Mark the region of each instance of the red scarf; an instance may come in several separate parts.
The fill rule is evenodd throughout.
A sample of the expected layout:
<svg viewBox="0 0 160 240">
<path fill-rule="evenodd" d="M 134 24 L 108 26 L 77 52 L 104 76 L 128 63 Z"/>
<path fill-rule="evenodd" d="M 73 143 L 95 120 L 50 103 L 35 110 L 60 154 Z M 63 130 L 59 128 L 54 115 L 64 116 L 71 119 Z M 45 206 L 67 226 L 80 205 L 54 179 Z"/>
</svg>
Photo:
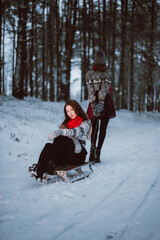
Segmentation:
<svg viewBox="0 0 160 240">
<path fill-rule="evenodd" d="M 94 66 L 93 69 L 94 71 L 98 71 L 99 70 L 97 66 Z"/>
<path fill-rule="evenodd" d="M 70 119 L 68 123 L 67 124 L 67 128 L 69 129 L 74 128 L 79 126 L 83 120 L 83 118 L 79 116 L 78 116 L 74 119 Z"/>
</svg>

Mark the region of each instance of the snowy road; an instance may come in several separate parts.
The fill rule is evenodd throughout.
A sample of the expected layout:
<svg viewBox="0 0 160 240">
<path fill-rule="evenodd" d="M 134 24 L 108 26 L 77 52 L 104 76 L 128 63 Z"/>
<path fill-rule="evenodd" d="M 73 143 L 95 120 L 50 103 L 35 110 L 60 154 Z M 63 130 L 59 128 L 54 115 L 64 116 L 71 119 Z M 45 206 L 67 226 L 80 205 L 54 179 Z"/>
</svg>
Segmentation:
<svg viewBox="0 0 160 240">
<path fill-rule="evenodd" d="M 63 119 L 63 103 L 43 103 L 39 100 L 27 99 L 24 101 L 18 101 L 12 98 L 0 97 L 0 175 L 1 179 L 0 186 L 0 240 L 31 240 L 36 239 L 43 240 L 80 240 L 84 239 L 95 240 L 104 240 L 108 239 L 119 240 L 160 240 L 160 146 L 159 142 L 160 136 L 160 114 L 156 113 L 146 113 L 140 114 L 122 110 L 117 112 L 117 118 L 110 120 L 107 135 L 102 153 L 102 163 L 92 167 L 94 171 L 89 178 L 72 184 L 68 183 L 60 182 L 53 184 L 38 184 L 34 179 L 29 177 L 27 171 L 28 166 L 36 162 L 40 152 L 47 140 L 48 133 L 53 129 L 57 128 L 60 123 Z M 88 103 L 83 103 L 85 109 Z M 89 150 L 89 141 L 86 146 Z"/>
</svg>

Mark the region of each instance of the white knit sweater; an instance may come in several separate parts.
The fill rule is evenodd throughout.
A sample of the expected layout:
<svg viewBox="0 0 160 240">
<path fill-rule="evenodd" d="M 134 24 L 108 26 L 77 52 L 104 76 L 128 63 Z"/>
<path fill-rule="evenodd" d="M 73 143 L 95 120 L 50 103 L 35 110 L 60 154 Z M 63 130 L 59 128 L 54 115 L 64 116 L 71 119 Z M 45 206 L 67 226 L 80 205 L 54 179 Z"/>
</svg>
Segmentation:
<svg viewBox="0 0 160 240">
<path fill-rule="evenodd" d="M 79 127 L 74 128 L 70 129 L 62 129 L 62 134 L 60 135 L 66 136 L 72 139 L 75 145 L 75 153 L 80 153 L 82 149 L 81 144 L 82 144 L 84 148 L 86 144 L 86 142 L 87 136 L 91 127 L 91 121 L 90 120 L 86 120 L 82 121 L 82 122 Z"/>
<path fill-rule="evenodd" d="M 86 82 L 88 90 L 89 100 L 91 103 L 91 104 L 95 102 L 96 98 L 95 95 L 95 93 L 98 89 L 98 97 L 100 101 L 104 101 L 107 93 L 109 93 L 109 88 L 111 85 L 111 72 L 108 70 L 103 72 L 91 70 L 86 73 Z"/>
</svg>

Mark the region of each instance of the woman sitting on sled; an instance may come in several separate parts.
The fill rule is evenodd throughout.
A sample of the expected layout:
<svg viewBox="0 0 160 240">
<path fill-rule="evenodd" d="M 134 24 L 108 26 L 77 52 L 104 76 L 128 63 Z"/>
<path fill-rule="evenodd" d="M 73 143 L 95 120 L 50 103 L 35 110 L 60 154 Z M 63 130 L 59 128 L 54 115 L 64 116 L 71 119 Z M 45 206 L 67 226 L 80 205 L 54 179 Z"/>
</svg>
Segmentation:
<svg viewBox="0 0 160 240">
<path fill-rule="evenodd" d="M 74 100 L 70 100 L 65 104 L 64 109 L 65 119 L 58 129 L 50 133 L 48 137 L 49 140 L 53 141 L 53 143 L 47 143 L 44 147 L 39 157 L 38 163 L 33 165 L 34 166 L 29 167 L 29 171 L 31 175 L 35 177 L 38 181 L 42 181 L 44 176 L 44 172 L 53 175 L 55 167 L 60 166 L 66 164 L 80 164 L 84 162 L 86 157 L 87 152 L 85 148 L 87 136 L 91 127 L 91 123 L 88 119 L 85 113 L 79 104 Z"/>
</svg>

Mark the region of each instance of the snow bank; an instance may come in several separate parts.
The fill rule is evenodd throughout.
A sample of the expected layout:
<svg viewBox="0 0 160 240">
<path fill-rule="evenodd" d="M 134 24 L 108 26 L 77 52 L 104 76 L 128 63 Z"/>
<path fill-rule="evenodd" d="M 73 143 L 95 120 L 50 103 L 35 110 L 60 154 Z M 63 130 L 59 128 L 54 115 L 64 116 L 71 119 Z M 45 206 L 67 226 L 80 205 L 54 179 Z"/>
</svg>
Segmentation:
<svg viewBox="0 0 160 240">
<path fill-rule="evenodd" d="M 160 195 L 160 149 L 159 145 L 160 133 L 160 114 L 156 113 L 148 113 L 138 114 L 123 110 L 117 111 L 117 117 L 110 120 L 106 138 L 102 152 L 102 163 L 97 166 L 93 166 L 94 171 L 89 178 L 72 184 L 70 183 L 58 182 L 54 184 L 40 184 L 28 176 L 27 170 L 30 165 L 37 162 L 40 152 L 47 141 L 48 133 L 58 127 L 64 118 L 63 109 L 64 103 L 59 103 L 43 102 L 37 99 L 27 98 L 22 102 L 11 97 L 0 96 L 0 175 L 1 179 L 0 186 L 0 239 L 7 240 L 26 240 L 31 239 L 47 240 L 64 239 L 68 240 L 72 239 L 77 240 L 87 239 L 92 240 L 114 239 L 131 240 L 160 240 L 160 205 L 159 201 Z M 85 111 L 88 103 L 88 101 L 81 103 Z M 90 143 L 88 140 L 87 145 L 87 149 L 89 152 Z"/>
</svg>

